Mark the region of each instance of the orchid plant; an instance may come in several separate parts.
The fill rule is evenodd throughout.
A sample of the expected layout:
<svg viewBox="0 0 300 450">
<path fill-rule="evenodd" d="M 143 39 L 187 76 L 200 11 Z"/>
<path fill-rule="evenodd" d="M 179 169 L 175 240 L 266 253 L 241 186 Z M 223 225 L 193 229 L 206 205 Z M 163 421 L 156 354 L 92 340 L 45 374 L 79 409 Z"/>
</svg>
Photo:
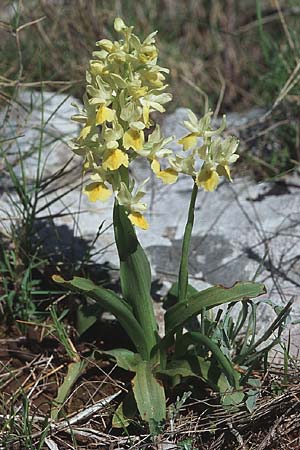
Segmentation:
<svg viewBox="0 0 300 450">
<path fill-rule="evenodd" d="M 218 346 L 201 331 L 188 331 L 186 327 L 190 319 L 215 306 L 256 297 L 265 292 L 264 285 L 252 282 L 240 282 L 229 288 L 218 286 L 198 292 L 188 285 L 188 257 L 194 219 L 195 204 L 199 188 L 209 191 L 215 191 L 222 176 L 231 181 L 230 165 L 237 160 L 238 140 L 233 136 L 221 137 L 226 125 L 224 116 L 220 128 L 214 129 L 212 125 L 212 112 L 208 111 L 200 120 L 191 110 L 184 124 L 188 134 L 178 141 L 182 146 L 182 152 L 175 153 L 169 147 L 172 137 L 163 138 L 159 125 L 152 123 L 151 112 L 165 112 L 164 105 L 172 99 L 166 91 L 165 77 L 168 71 L 157 64 L 158 51 L 155 42 L 156 31 L 142 41 L 133 33 L 133 27 L 126 26 L 122 19 L 116 18 L 114 24 L 115 31 L 121 35 L 121 39 L 114 42 L 104 39 L 96 43 L 99 50 L 94 52 L 87 71 L 84 105 L 72 119 L 84 125 L 78 137 L 71 142 L 72 151 L 84 157 L 83 170 L 90 177 L 83 191 L 90 201 L 106 201 L 114 194 L 113 220 L 116 244 L 120 261 L 121 296 L 86 279 L 77 277 L 67 281 L 57 274 L 53 277 L 55 281 L 98 302 L 116 317 L 132 341 L 135 351 L 123 348 L 107 352 L 121 368 L 133 372 L 131 402 L 135 405 L 142 419 L 148 422 L 153 433 L 158 432 L 159 426 L 166 418 L 166 405 L 165 390 L 162 380 L 166 377 L 175 380 L 182 377 L 195 376 L 210 382 L 209 367 L 213 363 L 224 376 L 228 387 L 237 388 L 239 374 L 228 357 Z M 147 159 L 155 176 L 165 184 L 175 183 L 180 175 L 191 177 L 193 186 L 183 241 L 179 275 L 175 290 L 176 303 L 168 309 L 165 315 L 165 337 L 159 337 L 150 291 L 151 283 L 151 270 L 147 257 L 136 236 L 135 226 L 147 231 L 149 224 L 145 216 L 147 205 L 142 201 L 145 194 L 143 186 L 136 187 L 130 171 L 131 163 L 138 157 Z M 210 359 L 197 356 L 197 365 L 192 367 L 186 357 L 190 349 L 200 345 L 209 349 Z M 126 398 L 116 411 L 113 422 L 114 426 L 126 426 L 130 415 L 126 410 Z"/>
</svg>

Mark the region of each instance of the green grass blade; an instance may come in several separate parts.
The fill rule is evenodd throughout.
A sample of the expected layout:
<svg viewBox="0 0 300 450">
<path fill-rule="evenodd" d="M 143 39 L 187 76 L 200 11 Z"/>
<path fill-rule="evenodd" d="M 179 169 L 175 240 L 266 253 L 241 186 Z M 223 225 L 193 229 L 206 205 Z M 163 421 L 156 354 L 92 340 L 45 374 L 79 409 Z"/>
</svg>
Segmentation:
<svg viewBox="0 0 300 450">
<path fill-rule="evenodd" d="M 82 373 L 87 363 L 84 361 L 78 361 L 69 364 L 66 376 L 61 386 L 59 387 L 56 399 L 55 400 L 55 405 L 51 412 L 51 419 L 55 421 L 59 416 L 59 414 L 73 386 L 79 377 Z"/>
<path fill-rule="evenodd" d="M 269 345 L 264 349 L 260 350 L 259 354 L 262 354 L 274 346 L 277 342 L 283 330 L 283 325 L 289 314 L 294 300 L 293 297 L 282 309 L 274 320 L 270 325 L 263 335 L 255 342 L 253 341 L 251 345 L 242 349 L 241 353 L 235 358 L 235 362 L 241 365 L 246 361 L 250 360 L 250 356 L 256 357 L 255 352 L 257 348 L 263 344 L 268 341 L 268 339 L 275 333 L 276 329 L 278 333 L 278 337 L 272 341 L 270 345 Z"/>
</svg>

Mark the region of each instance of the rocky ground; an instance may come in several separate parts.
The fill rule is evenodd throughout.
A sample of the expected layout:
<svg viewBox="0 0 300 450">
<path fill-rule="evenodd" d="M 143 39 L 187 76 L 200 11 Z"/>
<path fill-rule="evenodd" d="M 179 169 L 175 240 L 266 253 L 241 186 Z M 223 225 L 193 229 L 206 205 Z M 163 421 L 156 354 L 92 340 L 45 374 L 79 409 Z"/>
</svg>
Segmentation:
<svg viewBox="0 0 300 450">
<path fill-rule="evenodd" d="M 7 171 L 5 159 L 12 165 L 18 179 L 30 190 L 36 181 L 37 171 L 44 181 L 44 188 L 39 191 L 32 239 L 39 243 L 39 255 L 49 261 L 50 272 L 69 262 L 70 267 L 86 258 L 93 241 L 95 246 L 89 258 L 98 267 L 104 265 L 116 280 L 118 261 L 112 230 L 112 203 L 89 203 L 82 193 L 81 158 L 73 156 L 66 142 L 78 133 L 78 126 L 70 121 L 70 116 L 74 113 L 73 98 L 49 92 L 22 91 L 11 108 L 0 111 L 0 121 L 3 153 L 0 159 L 1 173 L 0 198 L 0 228 L 2 236 L 9 238 L 12 224 L 15 232 L 22 234 L 20 227 L 24 210 L 11 176 Z M 300 184 L 297 172 L 258 184 L 251 175 L 243 176 L 240 172 L 243 165 L 238 165 L 234 175 L 234 184 L 222 183 L 215 193 L 199 192 L 190 256 L 190 283 L 200 289 L 216 284 L 230 286 L 239 280 L 256 280 L 266 283 L 268 293 L 259 299 L 258 322 L 258 333 L 262 333 L 274 318 L 274 305 L 283 306 L 293 297 L 294 302 L 289 325 L 284 335 L 291 336 L 291 354 L 297 358 L 300 346 L 299 316 L 300 284 Z M 175 418 L 169 421 L 164 432 L 153 445 L 162 450 L 197 447 L 205 449 L 256 449 L 299 448 L 299 391 L 297 366 L 287 376 L 283 369 L 280 347 L 275 360 L 265 376 L 257 407 L 252 414 L 244 410 L 231 414 L 217 407 L 207 409 L 208 403 L 193 400 L 182 408 Z M 152 176 L 147 166 L 138 161 L 133 170 L 138 183 L 149 177 L 147 185 L 150 229 L 146 232 L 137 232 L 152 264 L 155 304 L 161 332 L 163 332 L 163 312 L 160 300 L 177 277 L 182 239 L 192 185 L 191 180 L 182 176 L 175 185 L 165 186 Z M 29 327 L 26 336 L 17 334 L 0 338 L 0 355 L 4 368 L 8 363 L 13 369 L 13 376 L 9 373 L 1 374 L 3 403 L 11 404 L 11 392 L 19 392 L 20 385 L 30 400 L 31 411 L 38 411 L 37 419 L 33 422 L 32 434 L 37 437 L 43 433 L 42 421 L 49 415 L 49 406 L 63 377 L 68 359 L 63 346 L 54 339 L 44 336 L 44 329 Z M 107 361 L 100 362 L 88 368 L 66 404 L 66 411 L 72 419 L 72 430 L 67 422 L 62 420 L 52 426 L 50 435 L 45 440 L 48 449 L 69 448 L 70 433 L 75 433 L 81 448 L 95 448 L 87 446 L 92 442 L 105 448 L 112 445 L 122 448 L 138 448 L 150 439 L 147 432 L 141 431 L 129 438 L 109 433 L 111 412 L 116 406 L 114 400 L 124 380 L 124 374 L 119 378 Z M 249 123 L 258 122 L 265 112 L 261 110 L 252 110 L 242 115 L 234 114 L 227 115 L 230 131 L 237 134 L 246 129 Z M 180 137 L 186 132 L 181 125 L 187 113 L 182 107 L 166 117 L 161 124 L 164 134 Z M 116 329 L 107 321 L 96 344 L 102 345 L 104 334 L 109 337 L 109 344 L 124 338 L 116 335 Z M 82 356 L 89 353 L 94 343 L 79 342 L 76 348 Z M 273 388 L 281 378 L 291 387 L 274 396 Z M 23 425 L 23 419 L 15 405 L 14 431 Z M 103 231 L 95 241 L 97 230 L 104 222 Z M 13 448 L 22 448 L 15 437 Z M 211 438 L 212 423 L 216 431 Z M 86 417 L 82 423 L 82 410 Z M 63 176 L 57 176 L 63 169 Z M 1 412 L 0 423 L 4 416 Z"/>
<path fill-rule="evenodd" d="M 256 279 L 265 283 L 269 291 L 264 299 L 280 305 L 294 297 L 294 304 L 292 317 L 295 322 L 300 318 L 300 253 L 299 248 L 300 226 L 300 183 L 298 174 L 287 175 L 275 181 L 257 183 L 249 177 L 241 177 L 237 171 L 233 184 L 222 183 L 215 193 L 199 192 L 190 259 L 190 281 L 195 287 L 202 288 L 218 283 L 230 286 L 239 280 Z M 14 163 L 17 175 L 21 178 L 20 154 L 23 159 L 27 181 L 35 178 L 38 162 L 38 147 L 42 141 L 41 164 L 44 177 L 48 177 L 60 169 L 72 156 L 66 142 L 78 132 L 78 127 L 69 120 L 74 111 L 71 103 L 77 101 L 64 95 L 44 91 L 42 99 L 39 92 L 23 91 L 10 111 L 2 110 L 0 117 L 4 139 L 13 138 L 4 144 L 7 158 Z M 80 260 L 88 245 L 95 237 L 98 228 L 104 220 L 107 227 L 112 223 L 112 202 L 90 204 L 85 196 L 81 196 L 81 163 L 79 157 L 75 157 L 68 167 L 74 169 L 41 195 L 40 204 L 52 203 L 46 213 L 56 217 L 53 221 L 42 211 L 37 232 L 44 243 L 42 252 L 58 264 L 62 255 Z M 166 186 L 152 176 L 148 168 L 137 162 L 134 171 L 138 183 L 149 176 L 147 200 L 150 206 L 149 213 L 150 231 L 139 233 L 140 239 L 151 261 L 154 279 L 158 281 L 163 294 L 175 279 L 178 272 L 180 250 L 192 185 L 190 179 L 183 177 L 174 185 Z M 3 169 L 5 164 L 2 159 L 2 176 L 0 204 L 2 229 L 9 229 L 10 217 L 16 217 L 17 211 L 8 198 L 7 192 L 16 198 L 10 178 Z M 93 260 L 98 263 L 108 263 L 110 267 L 116 267 L 118 262 L 113 240 L 113 231 L 111 227 L 102 234 L 95 244 L 96 255 Z M 179 137 L 185 133 L 181 124 L 186 116 L 186 109 L 180 109 L 165 118 L 162 123 L 163 134 Z M 264 111 L 254 110 L 243 115 L 231 114 L 228 119 L 231 130 L 237 130 L 248 122 L 259 119 Z M 270 308 L 266 305 L 262 310 L 260 319 L 262 323 L 270 321 Z M 293 328 L 293 341 L 296 352 L 300 345 L 296 324 Z"/>
</svg>

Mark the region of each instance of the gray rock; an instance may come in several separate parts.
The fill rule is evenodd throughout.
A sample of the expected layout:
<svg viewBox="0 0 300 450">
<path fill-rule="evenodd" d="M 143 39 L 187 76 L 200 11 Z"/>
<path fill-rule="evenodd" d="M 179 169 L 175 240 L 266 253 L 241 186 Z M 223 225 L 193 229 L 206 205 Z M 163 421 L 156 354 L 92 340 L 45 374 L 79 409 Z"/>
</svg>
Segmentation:
<svg viewBox="0 0 300 450">
<path fill-rule="evenodd" d="M 67 146 L 67 141 L 71 138 L 76 135 L 79 129 L 78 124 L 70 121 L 70 117 L 76 112 L 75 108 L 71 106 L 71 103 L 79 103 L 76 99 L 67 95 L 44 91 L 43 92 L 24 90 L 20 90 L 16 99 L 13 107 L 10 106 L 0 112 L 0 119 L 1 133 L 5 155 L 10 163 L 14 165 L 17 176 L 21 177 L 22 172 L 21 167 L 18 163 L 21 156 L 26 175 L 27 181 L 35 180 L 38 166 L 42 172 L 44 177 L 51 175 L 62 167 L 72 155 Z M 2 159 L 1 163 L 2 167 L 4 163 Z M 38 151 L 41 147 L 42 151 Z"/>
</svg>

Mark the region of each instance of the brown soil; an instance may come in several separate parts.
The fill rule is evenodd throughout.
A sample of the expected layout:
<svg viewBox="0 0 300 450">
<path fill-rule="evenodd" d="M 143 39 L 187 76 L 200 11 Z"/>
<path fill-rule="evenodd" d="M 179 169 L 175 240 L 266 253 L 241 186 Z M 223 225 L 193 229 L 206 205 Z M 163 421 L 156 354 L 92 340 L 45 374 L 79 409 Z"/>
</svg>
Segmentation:
<svg viewBox="0 0 300 450">
<path fill-rule="evenodd" d="M 190 399 L 173 421 L 168 420 L 162 435 L 152 440 L 143 424 L 136 423 L 128 429 L 130 436 L 123 430 L 111 430 L 111 418 L 120 398 L 116 398 L 105 407 L 73 427 L 74 437 L 69 430 L 73 428 L 54 429 L 50 438 L 57 444 L 59 449 L 145 448 L 168 449 L 255 450 L 300 449 L 300 387 L 297 383 L 298 373 L 292 373 L 289 387 L 277 397 L 267 385 L 255 411 L 251 415 L 245 410 L 227 411 L 216 405 L 214 396 L 200 400 Z M 63 347 L 54 337 L 45 335 L 45 328 L 29 326 L 28 331 L 23 337 L 17 329 L 11 330 L 9 334 L 2 329 L 0 343 L 0 387 L 0 418 L 10 413 L 12 408 L 17 411 L 14 427 L 21 427 L 22 417 L 18 412 L 24 402 L 24 395 L 29 399 L 29 416 L 37 418 L 32 427 L 33 436 L 39 437 L 43 430 L 43 418 L 49 417 L 51 405 L 57 394 L 57 387 L 62 384 L 70 360 Z M 65 405 L 63 416 L 60 421 L 73 417 L 79 412 L 121 390 L 125 391 L 130 385 L 130 375 L 115 368 L 108 360 L 98 359 L 89 362 L 82 376 L 77 380 Z M 82 359 L 86 359 L 95 348 L 104 349 L 116 346 L 115 339 L 120 339 L 120 330 L 111 324 L 102 332 L 111 339 L 107 339 L 88 337 L 91 342 L 78 342 L 76 348 Z M 22 450 L 27 448 L 16 438 L 7 448 Z M 281 377 L 281 371 L 276 369 L 269 376 L 271 382 Z M 73 446 L 76 438 L 77 447 Z M 9 431 L 4 428 L 3 434 Z M 41 449 L 50 448 L 45 445 Z"/>
</svg>

